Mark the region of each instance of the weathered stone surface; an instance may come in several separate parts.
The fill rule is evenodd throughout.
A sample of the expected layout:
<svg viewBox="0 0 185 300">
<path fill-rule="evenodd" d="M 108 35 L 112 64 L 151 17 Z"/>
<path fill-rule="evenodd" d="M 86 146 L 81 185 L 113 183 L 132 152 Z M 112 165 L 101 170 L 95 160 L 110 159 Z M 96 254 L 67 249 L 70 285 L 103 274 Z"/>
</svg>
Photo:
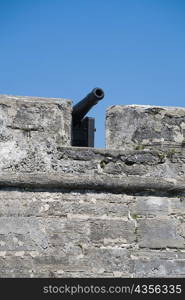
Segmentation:
<svg viewBox="0 0 185 300">
<path fill-rule="evenodd" d="M 6 161 L 0 162 L 0 186 L 35 187 L 49 188 L 82 189 L 104 190 L 115 191 L 141 191 L 152 190 L 184 192 L 185 188 L 184 184 L 185 180 L 185 153 L 183 151 L 176 153 L 176 163 L 173 162 L 173 156 L 169 156 L 165 151 L 143 150 L 127 151 L 93 149 L 73 147 L 54 147 L 52 151 L 45 151 L 41 145 L 34 149 L 34 155 L 30 157 L 29 153 L 30 149 L 26 153 L 22 164 L 22 160 L 18 162 L 14 156 L 10 156 L 8 161 L 9 167 L 5 168 Z"/>
<path fill-rule="evenodd" d="M 160 218 L 160 219 L 155 218 L 157 219 L 148 219 L 138 220 L 138 232 L 137 230 L 138 237 L 139 247 L 152 248 L 156 249 L 159 248 L 184 248 L 185 246 L 185 241 L 183 237 L 178 233 L 178 229 L 179 223 L 177 220 Z"/>
<path fill-rule="evenodd" d="M 184 241 L 185 233 L 183 215 L 179 212 L 183 197 L 178 198 L 158 196 L 152 196 L 116 194 L 106 192 L 88 191 L 28 191 L 20 190 L 0 190 L 1 211 L 0 224 L 0 277 L 146 277 L 150 276 L 157 277 L 163 276 L 168 277 L 173 276 L 184 277 L 185 246 Z"/>
<path fill-rule="evenodd" d="M 144 260 L 140 259 L 136 261 L 135 262 L 134 277 L 165 277 L 163 278 L 170 277 L 184 277 L 185 275 L 185 259 L 181 260 L 163 260 L 157 258 L 157 257 L 152 260 Z"/>
<path fill-rule="evenodd" d="M 91 175 L 90 176 L 86 175 L 76 176 L 68 175 L 64 176 L 63 174 L 55 173 L 53 172 L 48 174 L 39 172 L 37 173 L 23 173 L 25 174 L 19 173 L 4 173 L 3 176 L 0 176 L 0 186 L 17 187 L 32 189 L 36 188 L 45 189 L 73 189 L 80 190 L 84 189 L 101 191 L 102 190 L 116 192 L 132 192 L 134 193 L 144 191 L 151 191 L 171 193 L 185 193 L 185 184 L 184 180 L 180 179 L 166 178 L 165 179 L 154 177 L 139 178 L 138 176 L 123 177 L 117 176 L 99 175 L 95 177 Z"/>
<path fill-rule="evenodd" d="M 90 235 L 90 239 L 94 244 L 101 245 L 113 245 L 111 244 L 117 245 L 132 244 L 135 240 L 136 238 L 134 233 L 135 231 L 135 225 L 133 221 L 129 221 L 129 220 L 125 221 L 114 219 L 110 218 L 112 219 L 106 220 L 95 220 L 91 221 L 90 230 L 91 234 Z"/>
<path fill-rule="evenodd" d="M 158 109 L 149 107 L 126 107 L 126 119 L 122 118 L 124 109 L 111 108 L 107 123 L 112 126 L 113 142 L 118 150 L 69 147 L 62 147 L 70 144 L 70 105 L 67 101 L 59 100 L 34 99 L 22 97 L 4 97 L 0 98 L 0 242 L 0 277 L 147 277 L 185 277 L 185 271 L 185 152 L 182 139 L 184 135 L 184 115 L 178 115 L 184 110 L 162 108 Z M 116 124 L 114 119 L 118 111 L 121 123 Z M 127 131 L 123 146 L 123 127 Z"/>
<path fill-rule="evenodd" d="M 1 158 L 0 163 L 0 168 L 4 170 L 10 170 L 13 165 L 16 171 L 16 165 L 24 171 L 25 165 L 29 163 L 30 170 L 35 169 L 37 163 L 37 170 L 42 170 L 47 160 L 45 153 L 51 152 L 53 148 L 63 146 L 69 146 L 71 142 L 71 101 L 64 99 L 15 96 L 0 95 L 0 154 Z M 39 151 L 35 150 L 39 147 Z"/>
<path fill-rule="evenodd" d="M 7 256 L 6 258 L 2 256 L 3 254 L 4 253 L 0 252 L 0 278 L 27 278 L 34 277 L 33 266 L 32 258 L 31 260 L 29 257 L 24 257 L 23 259 L 23 252 L 19 251 L 21 252 L 15 252 L 14 251 L 15 255 Z"/>
<path fill-rule="evenodd" d="M 131 216 L 132 214 L 135 218 L 144 217 L 142 216 L 149 217 L 157 217 L 174 216 L 172 215 L 180 216 L 185 214 L 185 197 L 181 196 L 177 197 L 167 197 L 163 196 L 163 197 L 152 196 L 146 195 L 148 196 L 138 196 L 136 201 L 132 203 L 131 207 L 130 208 Z"/>
<path fill-rule="evenodd" d="M 165 252 L 160 250 L 156 251 L 146 250 L 148 251 L 138 251 L 132 252 L 131 257 L 133 259 L 134 269 L 133 274 L 134 272 L 134 277 L 165 277 L 163 278 L 170 277 L 184 277 L 185 275 L 185 253 L 165 251 Z"/>
<path fill-rule="evenodd" d="M 152 106 L 146 105 L 130 105 L 120 106 L 112 106 L 108 108 L 106 116 L 106 148 L 129 150 L 130 150 L 149 148 L 153 149 L 157 147 L 169 150 L 172 150 L 177 147 L 183 148 L 185 145 L 185 108 Z"/>
<path fill-rule="evenodd" d="M 118 271 L 119 275 L 118 277 L 126 275 L 127 276 L 133 272 L 133 263 L 131 259 L 130 258 L 128 250 L 121 248 L 104 248 L 100 249 L 92 248 L 88 250 L 84 253 L 89 257 L 89 263 L 91 268 L 96 274 L 100 274 L 103 276 L 108 272 L 112 273 L 116 275 L 116 271 L 117 273 Z"/>
<path fill-rule="evenodd" d="M 167 216 L 170 214 L 171 202 L 172 200 L 168 197 L 147 196 L 139 196 L 141 197 L 137 198 L 137 201 L 131 205 L 131 215 L 136 219 L 143 216 L 147 217 L 162 216 Z"/>
<path fill-rule="evenodd" d="M 128 207 L 128 203 L 133 200 L 133 196 L 114 194 L 104 192 L 82 191 L 74 192 L 70 191 L 66 192 L 59 192 L 53 191 L 52 193 L 44 191 L 40 192 L 20 191 L 11 190 L 7 191 L 0 191 L 0 217 L 12 217 L 16 217 L 20 216 L 25 217 L 35 216 L 36 217 L 40 216 L 45 217 L 52 216 L 69 217 L 74 215 L 81 216 L 88 218 L 93 217 L 98 217 L 102 218 L 106 217 L 127 217 L 129 211 Z"/>
<path fill-rule="evenodd" d="M 19 250 L 27 249 L 36 250 L 39 248 L 43 249 L 47 249 L 48 247 L 48 243 L 47 238 L 45 234 L 44 226 L 39 218 L 32 217 L 28 218 L 21 217 L 15 218 L 17 217 L 1 217 L 0 220 L 0 225 L 1 245 L 3 249 L 5 245 L 7 250 L 11 250 L 15 247 Z M 7 243 L 5 242 L 8 241 Z"/>
</svg>

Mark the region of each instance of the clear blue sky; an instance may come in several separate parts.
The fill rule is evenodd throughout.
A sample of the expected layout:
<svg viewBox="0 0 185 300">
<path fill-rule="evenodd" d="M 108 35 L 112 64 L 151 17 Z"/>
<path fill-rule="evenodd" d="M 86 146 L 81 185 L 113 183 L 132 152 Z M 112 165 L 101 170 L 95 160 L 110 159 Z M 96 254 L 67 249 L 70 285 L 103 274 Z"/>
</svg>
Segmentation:
<svg viewBox="0 0 185 300">
<path fill-rule="evenodd" d="M 82 98 L 93 88 L 97 86 L 103 88 L 106 96 L 88 115 L 96 118 L 96 147 L 104 147 L 104 130 L 105 108 L 111 105 L 139 104 L 184 106 L 185 100 L 185 0 L 0 0 L 0 94 L 52 97 L 62 97 L 72 99 L 75 103 Z"/>
</svg>

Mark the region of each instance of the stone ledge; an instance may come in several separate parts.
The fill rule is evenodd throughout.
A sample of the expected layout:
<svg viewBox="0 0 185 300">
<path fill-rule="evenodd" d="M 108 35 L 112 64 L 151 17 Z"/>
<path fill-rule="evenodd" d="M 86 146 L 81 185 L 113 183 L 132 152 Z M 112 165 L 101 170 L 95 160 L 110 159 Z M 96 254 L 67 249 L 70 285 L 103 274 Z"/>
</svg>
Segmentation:
<svg viewBox="0 0 185 300">
<path fill-rule="evenodd" d="M 0 159 L 0 186 L 10 186 L 40 188 L 80 189 L 103 190 L 118 192 L 126 191 L 130 192 L 145 191 L 153 192 L 158 191 L 184 193 L 185 189 L 185 158 L 184 149 L 179 151 L 166 151 L 138 150 L 130 151 L 72 147 L 58 147 L 51 145 L 45 149 L 41 144 L 36 148 L 30 147 L 24 150 L 24 154 L 19 153 L 19 149 L 15 148 L 11 155 L 5 160 Z"/>
<path fill-rule="evenodd" d="M 185 172 L 184 168 L 185 164 L 185 149 L 177 150 L 176 149 L 167 151 L 143 150 L 128 151 L 118 150 L 89 148 L 69 147 L 61 147 L 51 144 L 50 144 L 45 147 L 39 144 L 37 146 L 29 145 L 23 151 L 16 145 L 12 144 L 12 148 L 2 147 L 1 150 L 3 155 L 8 149 L 8 153 L 6 159 L 2 156 L 0 156 L 0 169 L 1 173 L 17 173 L 37 173 L 37 171 L 49 173 L 55 171 L 62 173 L 75 175 L 81 173 L 90 173 L 92 176 L 92 172 L 100 174 L 125 175 L 125 176 L 136 175 L 148 177 L 153 175 L 159 177 L 181 177 Z"/>
<path fill-rule="evenodd" d="M 0 184 L 1 188 L 6 187 L 15 187 L 55 189 L 88 190 L 101 190 L 119 192 L 140 192 L 145 191 L 158 192 L 156 191 L 175 193 L 185 193 L 185 179 L 181 179 L 165 178 L 165 179 L 153 177 L 147 178 L 143 178 L 136 176 L 123 177 L 119 176 L 101 175 L 94 176 L 86 175 L 77 176 L 65 175 L 57 173 L 37 173 L 26 173 L 22 174 L 18 173 L 9 173 L 0 175 Z"/>
</svg>

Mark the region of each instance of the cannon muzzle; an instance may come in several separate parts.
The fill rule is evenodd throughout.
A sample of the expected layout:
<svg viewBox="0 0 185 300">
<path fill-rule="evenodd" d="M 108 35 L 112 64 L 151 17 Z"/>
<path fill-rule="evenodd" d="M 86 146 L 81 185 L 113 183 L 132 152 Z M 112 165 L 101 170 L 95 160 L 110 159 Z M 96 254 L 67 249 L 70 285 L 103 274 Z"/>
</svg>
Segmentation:
<svg viewBox="0 0 185 300">
<path fill-rule="evenodd" d="M 74 105 L 72 113 L 73 126 L 74 126 L 81 121 L 91 108 L 95 105 L 101 100 L 103 99 L 104 95 L 104 93 L 102 89 L 100 88 L 94 88 L 87 96 L 75 105 Z"/>
<path fill-rule="evenodd" d="M 72 144 L 73 146 L 86 147 L 94 147 L 94 140 L 95 124 L 95 120 L 94 118 L 86 117 L 85 116 L 91 108 L 99 102 L 104 97 L 104 93 L 102 89 L 100 88 L 94 88 L 87 96 L 75 105 L 74 105 L 72 113 Z"/>
</svg>

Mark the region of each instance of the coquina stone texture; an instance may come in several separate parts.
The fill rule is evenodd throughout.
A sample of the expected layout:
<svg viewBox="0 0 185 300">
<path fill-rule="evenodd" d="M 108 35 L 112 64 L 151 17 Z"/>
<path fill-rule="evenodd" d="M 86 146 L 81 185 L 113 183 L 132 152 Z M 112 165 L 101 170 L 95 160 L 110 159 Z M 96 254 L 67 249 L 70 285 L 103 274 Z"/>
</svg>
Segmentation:
<svg viewBox="0 0 185 300">
<path fill-rule="evenodd" d="M 108 148 L 117 149 L 134 150 L 147 148 L 152 149 L 160 148 L 164 149 L 185 147 L 185 108 L 179 107 L 169 107 L 142 105 L 128 105 L 122 106 L 116 105 L 108 108 L 106 115 L 106 147 Z"/>
<path fill-rule="evenodd" d="M 14 96 L 0 95 L 0 165 L 4 168 L 8 168 L 9 162 L 13 161 L 18 164 L 25 159 L 35 156 L 36 150 L 39 145 L 41 152 L 37 152 L 39 165 L 42 156 L 50 147 L 63 146 L 69 146 L 71 143 L 71 104 L 70 100 L 51 98 L 25 97 L 21 96 Z M 37 165 L 39 169 L 43 167 Z"/>
<path fill-rule="evenodd" d="M 185 154 L 184 147 L 165 148 L 161 147 L 156 147 L 140 149 L 107 149 L 79 148 L 65 145 L 57 141 L 58 125 L 48 128 L 50 114 L 44 115 L 47 131 L 31 131 L 31 142 L 26 145 L 26 138 L 21 129 L 13 129 L 8 127 L 13 119 L 8 107 L 0 105 L 0 112 L 1 130 L 2 136 L 7 136 L 10 129 L 12 140 L 0 139 L 0 277 L 132 277 L 185 277 Z M 69 142 L 70 112 L 70 104 L 62 101 L 63 108 L 58 110 L 57 105 L 52 101 L 51 107 L 63 121 L 63 135 Z M 35 109 L 35 100 L 28 103 L 29 107 L 25 107 L 25 115 Z M 13 107 L 15 100 L 6 101 L 3 97 L 6 105 Z M 10 148 L 6 142 L 13 141 L 11 152 L 7 152 Z M 42 99 L 43 106 L 50 105 L 47 99 Z M 123 132 L 117 132 L 120 137 Z M 20 107 L 25 104 L 21 101 Z"/>
</svg>

